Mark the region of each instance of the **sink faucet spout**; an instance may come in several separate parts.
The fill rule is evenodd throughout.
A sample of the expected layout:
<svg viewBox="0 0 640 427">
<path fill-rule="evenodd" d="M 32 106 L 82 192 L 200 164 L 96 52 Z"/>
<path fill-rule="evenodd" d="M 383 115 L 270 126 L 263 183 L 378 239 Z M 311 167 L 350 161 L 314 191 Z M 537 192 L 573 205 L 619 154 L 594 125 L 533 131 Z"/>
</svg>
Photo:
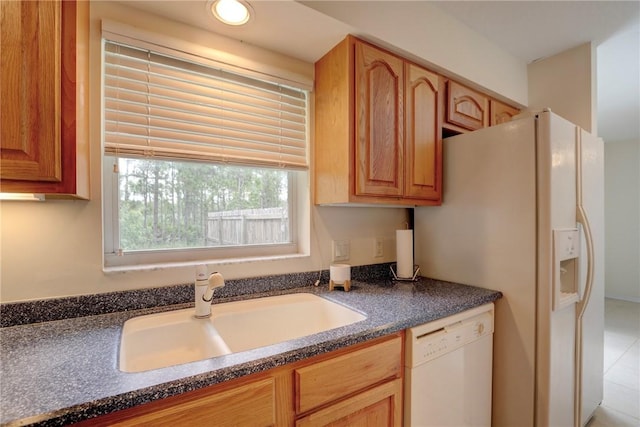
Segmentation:
<svg viewBox="0 0 640 427">
<path fill-rule="evenodd" d="M 196 269 L 195 292 L 195 318 L 207 318 L 211 316 L 211 303 L 215 289 L 225 286 L 225 284 L 223 276 L 217 272 L 212 273 L 207 280 L 207 270 L 205 265 L 199 265 Z"/>
</svg>

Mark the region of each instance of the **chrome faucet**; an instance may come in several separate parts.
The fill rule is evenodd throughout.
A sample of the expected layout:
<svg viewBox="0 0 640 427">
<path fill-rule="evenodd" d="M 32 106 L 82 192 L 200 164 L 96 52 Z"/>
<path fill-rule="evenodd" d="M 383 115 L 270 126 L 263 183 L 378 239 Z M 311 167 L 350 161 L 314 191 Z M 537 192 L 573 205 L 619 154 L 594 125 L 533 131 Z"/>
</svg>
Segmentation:
<svg viewBox="0 0 640 427">
<path fill-rule="evenodd" d="M 220 288 L 225 286 L 225 282 L 223 276 L 217 272 L 212 273 L 207 280 L 207 269 L 205 265 L 198 265 L 196 268 L 195 293 L 195 318 L 207 318 L 211 316 L 211 303 L 215 289 Z"/>
</svg>

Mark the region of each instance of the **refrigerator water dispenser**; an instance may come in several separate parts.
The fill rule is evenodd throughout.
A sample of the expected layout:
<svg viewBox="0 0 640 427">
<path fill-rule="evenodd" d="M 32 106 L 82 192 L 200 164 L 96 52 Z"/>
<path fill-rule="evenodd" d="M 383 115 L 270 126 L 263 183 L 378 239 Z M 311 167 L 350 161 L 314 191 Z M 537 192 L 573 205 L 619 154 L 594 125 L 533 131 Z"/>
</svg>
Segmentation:
<svg viewBox="0 0 640 427">
<path fill-rule="evenodd" d="M 577 228 L 571 228 L 567 229 L 553 229 L 553 236 L 554 249 L 553 258 L 553 310 L 558 310 L 579 300 L 578 288 L 579 280 L 579 261 L 580 247 L 579 232 Z"/>
</svg>

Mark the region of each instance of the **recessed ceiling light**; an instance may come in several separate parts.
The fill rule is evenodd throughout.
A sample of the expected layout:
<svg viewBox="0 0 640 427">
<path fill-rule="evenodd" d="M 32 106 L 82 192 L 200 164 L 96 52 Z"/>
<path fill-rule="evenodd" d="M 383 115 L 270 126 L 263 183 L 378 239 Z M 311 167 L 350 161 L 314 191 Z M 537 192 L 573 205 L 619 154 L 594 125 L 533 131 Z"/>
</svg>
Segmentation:
<svg viewBox="0 0 640 427">
<path fill-rule="evenodd" d="M 217 19 L 226 24 L 236 26 L 245 24 L 251 19 L 253 11 L 249 3 L 243 0 L 215 0 L 209 3 L 209 8 L 211 12 Z"/>
</svg>

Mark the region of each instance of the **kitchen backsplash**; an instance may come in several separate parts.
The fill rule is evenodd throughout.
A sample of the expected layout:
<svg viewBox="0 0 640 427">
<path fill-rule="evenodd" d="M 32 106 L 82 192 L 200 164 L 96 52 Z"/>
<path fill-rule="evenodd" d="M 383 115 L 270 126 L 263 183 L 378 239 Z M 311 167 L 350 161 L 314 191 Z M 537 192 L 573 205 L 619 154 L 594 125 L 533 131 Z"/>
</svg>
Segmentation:
<svg viewBox="0 0 640 427">
<path fill-rule="evenodd" d="M 0 327 L 5 327 L 110 313 L 181 304 L 193 304 L 194 297 L 193 283 L 179 285 L 70 297 L 16 302 L 0 304 Z M 322 286 L 328 286 L 329 270 L 230 280 L 226 281 L 225 286 L 215 291 L 214 300 L 223 299 L 227 300 L 248 295 L 284 290 L 313 285 L 319 279 Z M 353 281 L 367 281 L 390 277 L 390 263 L 361 266 L 352 266 L 351 275 Z"/>
</svg>

